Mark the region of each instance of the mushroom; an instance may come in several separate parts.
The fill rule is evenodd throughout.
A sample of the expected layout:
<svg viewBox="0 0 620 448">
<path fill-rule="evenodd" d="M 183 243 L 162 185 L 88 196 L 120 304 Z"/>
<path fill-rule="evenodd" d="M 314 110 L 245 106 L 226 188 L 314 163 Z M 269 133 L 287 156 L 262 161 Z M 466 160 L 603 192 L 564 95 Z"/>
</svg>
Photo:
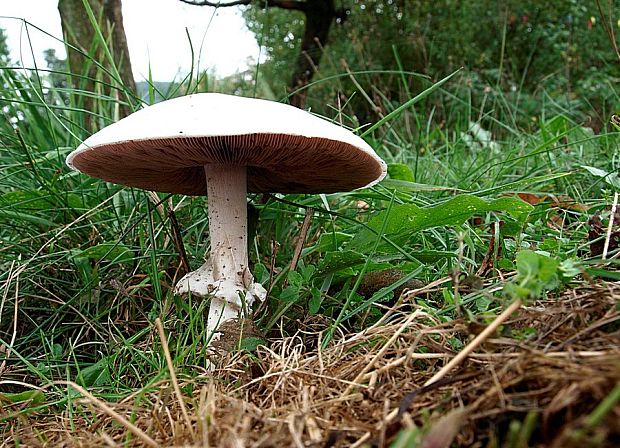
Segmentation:
<svg viewBox="0 0 620 448">
<path fill-rule="evenodd" d="M 217 329 L 225 322 L 247 314 L 255 300 L 264 300 L 267 291 L 255 281 L 248 268 L 246 192 L 311 193 L 330 193 L 355 189 L 373 185 L 385 177 L 386 165 L 364 140 L 345 129 L 297 108 L 277 102 L 212 93 L 200 93 L 168 100 L 142 109 L 92 135 L 67 157 L 69 167 L 109 182 L 160 192 L 208 196 L 208 212 L 211 247 L 210 257 L 203 266 L 183 277 L 176 285 L 175 293 L 211 298 L 207 327 L 214 340 L 218 337 Z"/>
</svg>

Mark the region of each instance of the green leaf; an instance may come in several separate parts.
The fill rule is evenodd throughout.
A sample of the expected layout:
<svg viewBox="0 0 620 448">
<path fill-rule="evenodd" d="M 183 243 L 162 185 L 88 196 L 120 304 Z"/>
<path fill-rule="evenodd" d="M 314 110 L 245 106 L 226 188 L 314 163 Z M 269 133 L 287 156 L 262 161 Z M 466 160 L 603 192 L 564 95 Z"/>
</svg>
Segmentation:
<svg viewBox="0 0 620 448">
<path fill-rule="evenodd" d="M 608 184 L 612 186 L 616 189 L 620 189 L 620 178 L 616 172 L 608 172 L 604 170 L 590 166 L 581 165 L 586 170 L 591 174 L 597 177 L 601 178 Z"/>
<path fill-rule="evenodd" d="M 557 285 L 558 276 L 558 272 L 559 262 L 555 259 L 547 256 L 539 255 L 539 269 L 538 274 L 539 278 L 543 281 L 546 287 L 550 289 Z"/>
<path fill-rule="evenodd" d="M 15 222 L 24 221 L 39 225 L 50 227 L 56 226 L 55 223 L 47 219 L 43 218 L 30 214 L 12 210 L 0 209 L 0 220 L 10 220 Z"/>
<path fill-rule="evenodd" d="M 416 251 L 410 252 L 410 255 L 417 260 L 423 263 L 432 263 L 449 258 L 456 258 L 457 254 L 453 252 L 448 251 L 432 250 L 423 250 L 421 251 Z"/>
<path fill-rule="evenodd" d="M 555 289 L 560 285 L 559 270 L 559 264 L 558 260 L 542 254 L 529 250 L 522 250 L 517 254 L 516 261 L 517 274 L 513 280 L 504 286 L 504 294 L 516 298 L 524 300 L 536 299 L 540 297 L 545 291 Z"/>
<path fill-rule="evenodd" d="M 279 297 L 283 302 L 295 302 L 299 300 L 299 294 L 300 296 L 299 287 L 295 286 L 287 286 L 281 293 Z"/>
<path fill-rule="evenodd" d="M 253 274 L 256 282 L 264 285 L 269 281 L 270 277 L 269 271 L 265 265 L 261 263 L 256 263 L 253 270 Z"/>
<path fill-rule="evenodd" d="M 29 390 L 24 392 L 14 393 L 8 393 L 0 394 L 0 401 L 9 402 L 14 404 L 19 403 L 29 402 L 29 407 L 32 407 L 42 403 L 45 401 L 45 396 L 43 392 L 39 390 Z"/>
<path fill-rule="evenodd" d="M 393 188 L 406 191 L 413 192 L 421 192 L 444 191 L 463 191 L 452 187 L 448 187 L 435 185 L 418 183 L 404 180 L 392 179 L 386 179 L 381 182 L 382 186 L 389 188 Z"/>
<path fill-rule="evenodd" d="M 0 207 L 10 207 L 14 209 L 27 210 L 34 211 L 47 210 L 53 207 L 53 203 L 49 201 L 49 196 L 39 191 L 12 191 L 0 195 Z"/>
<path fill-rule="evenodd" d="M 263 339 L 259 337 L 250 337 L 242 338 L 239 344 L 239 349 L 250 352 L 254 352 L 260 345 L 266 346 L 267 342 Z"/>
<path fill-rule="evenodd" d="M 51 352 L 54 359 L 59 359 L 61 358 L 64 351 L 63 347 L 62 345 L 58 343 L 54 343 L 51 348 Z"/>
<path fill-rule="evenodd" d="M 314 265 L 310 265 L 303 267 L 302 267 L 300 262 L 300 266 L 297 268 L 301 270 L 301 273 L 305 282 L 308 283 L 310 282 L 313 276 L 316 271 L 316 267 Z"/>
<path fill-rule="evenodd" d="M 321 234 L 317 242 L 314 246 L 302 250 L 302 256 L 305 256 L 309 253 L 317 251 L 322 252 L 332 251 L 351 239 L 351 235 L 346 233 L 338 232 L 330 232 Z"/>
<path fill-rule="evenodd" d="M 399 163 L 393 163 L 388 165 L 387 170 L 390 179 L 394 180 L 398 180 L 410 182 L 414 182 L 414 175 L 410 168 L 407 165 Z"/>
<path fill-rule="evenodd" d="M 322 297 L 321 293 L 319 289 L 315 287 L 314 286 L 311 290 L 311 297 L 308 304 L 309 312 L 312 316 L 313 315 L 319 312 L 320 306 L 322 302 Z"/>
<path fill-rule="evenodd" d="M 91 265 L 90 261 L 87 257 L 77 256 L 73 256 L 72 259 L 83 281 L 84 285 L 90 285 L 97 284 L 92 280 L 95 276 L 93 273 L 93 269 Z"/>
<path fill-rule="evenodd" d="M 109 368 L 109 359 L 105 357 L 96 363 L 81 370 L 76 378 L 76 382 L 84 387 L 99 386 L 104 385 L 109 383 L 111 378 Z"/>
<path fill-rule="evenodd" d="M 73 193 L 64 193 L 53 196 L 48 193 L 36 190 L 32 191 L 24 190 L 12 191 L 0 195 L 0 207 L 4 209 L 9 208 L 13 210 L 30 211 L 57 211 L 59 207 L 63 207 L 68 206 L 74 208 L 78 208 L 84 205 L 80 197 Z"/>
<path fill-rule="evenodd" d="M 499 258 L 497 261 L 497 267 L 503 270 L 509 271 L 517 269 L 514 263 L 510 260 L 506 258 Z"/>
<path fill-rule="evenodd" d="M 553 136 L 558 135 L 562 135 L 568 132 L 569 128 L 569 122 L 568 118 L 562 115 L 557 115 L 548 120 L 541 120 L 541 127 L 539 132 L 545 140 L 549 140 Z"/>
<path fill-rule="evenodd" d="M 439 226 L 458 225 L 463 223 L 474 215 L 480 213 L 494 211 L 502 211 L 507 213 L 523 223 L 529 214 L 533 210 L 533 206 L 516 197 L 503 197 L 487 202 L 477 197 L 464 194 L 452 198 L 445 202 L 435 206 L 422 208 L 414 204 L 395 205 L 388 216 L 385 231 L 386 237 L 398 244 L 404 242 L 413 234 L 422 230 Z M 373 244 L 384 220 L 387 212 L 380 212 L 369 221 L 368 225 L 369 229 L 364 229 L 359 232 L 348 245 L 347 248 L 363 252 Z"/>
<path fill-rule="evenodd" d="M 302 285 L 304 279 L 303 278 L 301 274 L 295 271 L 289 271 L 287 277 L 289 284 L 298 288 Z"/>
<path fill-rule="evenodd" d="M 317 269 L 317 276 L 323 276 L 343 270 L 347 268 L 359 265 L 365 263 L 367 257 L 360 253 L 353 251 L 348 251 L 331 251 L 326 253 Z"/>
<path fill-rule="evenodd" d="M 125 246 L 119 243 L 106 242 L 93 246 L 87 248 L 74 254 L 74 257 L 86 258 L 100 261 L 98 260 L 114 261 L 120 263 L 131 261 L 133 258 L 132 252 Z"/>
<path fill-rule="evenodd" d="M 590 276 L 597 278 L 602 278 L 611 280 L 616 281 L 620 281 L 620 272 L 599 268 L 587 268 L 586 271 Z"/>
<path fill-rule="evenodd" d="M 581 264 L 578 260 L 569 258 L 562 261 L 559 266 L 558 269 L 561 274 L 563 282 L 567 282 L 584 272 Z"/>
<path fill-rule="evenodd" d="M 529 250 L 522 250 L 517 254 L 516 258 L 516 262 L 517 270 L 520 275 L 524 277 L 532 277 L 537 275 L 539 268 L 539 256 L 536 252 Z"/>
</svg>

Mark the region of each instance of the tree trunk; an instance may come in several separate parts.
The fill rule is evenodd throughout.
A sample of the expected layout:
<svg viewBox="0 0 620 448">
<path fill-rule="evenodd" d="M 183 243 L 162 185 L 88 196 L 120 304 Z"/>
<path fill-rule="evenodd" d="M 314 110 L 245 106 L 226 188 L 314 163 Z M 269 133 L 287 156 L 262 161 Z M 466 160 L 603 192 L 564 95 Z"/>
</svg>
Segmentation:
<svg viewBox="0 0 620 448">
<path fill-rule="evenodd" d="M 99 27 L 111 53 L 113 61 L 110 61 L 103 43 L 97 36 L 96 29 L 90 21 L 82 0 L 59 0 L 58 6 L 64 38 L 67 45 L 68 63 L 71 74 L 71 82 L 74 89 L 87 92 L 86 94 L 76 93 L 74 99 L 77 105 L 87 111 L 95 113 L 95 99 L 102 96 L 116 98 L 119 103 L 126 99 L 127 93 L 136 91 L 123 24 L 121 0 L 88 0 Z M 85 128 L 92 131 L 99 127 L 94 123 L 95 115 L 87 115 L 84 124 Z M 120 104 L 115 118 L 121 118 L 132 112 L 128 105 Z"/>
<path fill-rule="evenodd" d="M 321 59 L 323 48 L 327 41 L 330 29 L 336 15 L 334 0 L 313 0 L 312 2 L 308 1 L 303 11 L 305 15 L 305 28 L 300 51 L 296 63 L 290 86 L 292 94 L 290 98 L 290 103 L 297 107 L 303 108 L 305 103 L 306 95 L 306 90 L 296 91 L 308 84 L 317 70 Z"/>
</svg>

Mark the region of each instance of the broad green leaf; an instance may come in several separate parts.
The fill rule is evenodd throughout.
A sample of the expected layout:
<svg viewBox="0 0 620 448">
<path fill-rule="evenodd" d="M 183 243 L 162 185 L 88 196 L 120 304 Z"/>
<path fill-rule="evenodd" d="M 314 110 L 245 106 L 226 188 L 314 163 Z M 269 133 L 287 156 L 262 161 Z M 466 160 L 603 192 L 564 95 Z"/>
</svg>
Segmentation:
<svg viewBox="0 0 620 448">
<path fill-rule="evenodd" d="M 331 251 L 326 253 L 323 258 L 317 269 L 317 276 L 323 276 L 331 273 L 335 273 L 344 269 L 365 263 L 367 257 L 360 253 L 353 251 L 348 251 Z"/>
<path fill-rule="evenodd" d="M 620 178 L 616 172 L 608 172 L 604 170 L 595 167 L 583 165 L 581 166 L 591 174 L 597 177 L 601 178 L 608 184 L 612 186 L 616 189 L 620 189 Z"/>
<path fill-rule="evenodd" d="M 534 176 L 532 177 L 528 176 L 522 179 L 504 184 L 471 192 L 470 193 L 479 196 L 484 196 L 497 195 L 504 192 L 518 191 L 526 188 L 530 188 L 535 185 L 540 184 L 547 184 L 554 180 L 570 176 L 572 172 L 561 172 L 559 173 L 554 173 L 538 176 Z"/>
<path fill-rule="evenodd" d="M 398 180 L 410 182 L 414 182 L 414 175 L 410 168 L 405 164 L 397 163 L 393 163 L 388 165 L 387 169 L 390 179 L 394 180 Z"/>
<path fill-rule="evenodd" d="M 125 262 L 130 261 L 133 257 L 132 252 L 125 246 L 119 243 L 106 242 L 85 249 L 75 254 L 74 257 L 89 258 L 97 261 L 103 259 L 107 261 Z"/>
<path fill-rule="evenodd" d="M 367 256 L 357 252 L 344 250 L 327 252 L 318 266 L 315 277 L 319 277 L 331 274 L 336 274 L 339 276 L 347 276 L 354 275 L 358 272 L 354 269 L 366 264 Z M 386 255 L 374 257 L 370 263 L 366 266 L 366 272 L 392 268 L 397 264 L 401 262 L 403 258 L 401 254 Z M 424 263 L 428 263 L 447 258 L 457 256 L 453 253 L 444 251 L 422 251 L 410 253 L 412 257 Z M 407 270 L 416 269 L 421 265 L 416 261 L 408 261 L 405 265 L 407 266 Z"/>
<path fill-rule="evenodd" d="M 571 280 L 577 276 L 583 274 L 584 270 L 582 264 L 576 259 L 570 258 L 562 261 L 559 265 L 558 269 L 562 277 L 563 282 L 567 282 Z"/>
<path fill-rule="evenodd" d="M 469 195 L 459 195 L 441 204 L 431 207 L 422 208 L 414 204 L 397 205 L 392 208 L 387 219 L 385 231 L 385 236 L 397 244 L 405 241 L 413 234 L 422 230 L 435 227 L 461 224 L 476 214 L 493 211 L 504 211 L 519 221 L 523 223 L 534 207 L 516 197 L 504 197 L 487 202 L 477 197 Z M 376 239 L 387 212 L 381 212 L 371 219 L 368 224 L 369 229 L 362 229 L 347 246 L 348 249 L 362 252 L 368 249 Z"/>
<path fill-rule="evenodd" d="M 559 262 L 555 259 L 547 256 L 539 255 L 539 268 L 538 275 L 540 279 L 544 282 L 546 287 L 551 289 L 556 287 L 558 282 L 558 274 Z"/>
<path fill-rule="evenodd" d="M 64 350 L 62 345 L 58 343 L 54 343 L 51 347 L 51 351 L 52 355 L 55 359 L 59 359 L 62 357 Z"/>
<path fill-rule="evenodd" d="M 299 292 L 299 287 L 297 286 L 287 286 L 281 293 L 279 297 L 279 299 L 285 302 L 295 302 L 300 299 L 299 298 L 300 293 Z"/>
<path fill-rule="evenodd" d="M 602 278 L 611 280 L 616 281 L 620 281 L 620 272 L 614 270 L 610 270 L 599 268 L 586 268 L 586 273 L 593 277 L 598 278 Z"/>
<path fill-rule="evenodd" d="M 515 264 L 510 260 L 506 258 L 499 258 L 497 261 L 497 267 L 504 270 L 508 271 L 515 270 L 516 268 Z"/>
<path fill-rule="evenodd" d="M 8 210 L 0 208 L 0 220 L 10 220 L 15 222 L 24 221 L 39 225 L 50 227 L 56 226 L 55 223 L 47 219 L 36 216 L 31 214 L 18 211 Z"/>
<path fill-rule="evenodd" d="M 351 239 L 351 235 L 346 233 L 338 232 L 327 232 L 321 234 L 316 244 L 313 246 L 302 250 L 302 257 L 303 257 L 310 253 L 315 252 L 323 252 L 332 251 Z"/>
<path fill-rule="evenodd" d="M 515 298 L 519 298 L 525 301 L 538 298 L 547 290 L 552 290 L 558 287 L 560 283 L 559 274 L 559 262 L 555 259 L 545 255 L 529 250 L 521 250 L 516 257 L 516 261 L 517 275 L 508 283 L 504 287 L 504 294 Z"/>
<path fill-rule="evenodd" d="M 562 115 L 557 115 L 548 120 L 541 120 L 541 127 L 539 131 L 541 135 L 545 140 L 549 140 L 553 136 L 558 135 L 562 135 L 568 132 L 569 128 L 569 122 L 568 118 Z"/>
<path fill-rule="evenodd" d="M 301 274 L 295 271 L 289 271 L 287 276 L 289 284 L 298 288 L 302 285 L 304 279 L 303 278 Z"/>
<path fill-rule="evenodd" d="M 315 266 L 311 264 L 307 266 L 302 267 L 300 262 L 300 266 L 297 268 L 300 269 L 300 270 L 304 280 L 307 283 L 309 283 L 313 276 L 316 271 L 316 267 Z"/>
<path fill-rule="evenodd" d="M 93 268 L 91 265 L 90 259 L 88 257 L 78 256 L 73 256 L 72 259 L 75 265 L 77 270 L 80 274 L 83 281 L 84 285 L 95 284 L 93 279 L 97 276 L 93 274 Z"/>
<path fill-rule="evenodd" d="M 269 271 L 265 265 L 261 263 L 256 263 L 253 270 L 253 274 L 256 282 L 265 285 L 269 281 L 270 277 Z"/>
<path fill-rule="evenodd" d="M 9 220 L 15 222 L 26 222 L 47 227 L 54 227 L 58 225 L 53 220 L 59 209 L 65 208 L 68 204 L 69 207 L 76 208 L 81 205 L 81 201 L 79 197 L 73 193 L 65 194 L 61 196 L 52 196 L 48 193 L 37 191 L 20 190 L 18 191 L 11 191 L 0 195 L 0 220 Z"/>
<path fill-rule="evenodd" d="M 448 251 L 432 250 L 425 250 L 423 251 L 418 251 L 410 252 L 410 255 L 417 260 L 423 263 L 431 263 L 448 258 L 456 258 L 457 254 L 453 252 Z"/>
<path fill-rule="evenodd" d="M 48 193 L 36 190 L 32 191 L 22 190 L 17 191 L 11 191 L 0 195 L 0 208 L 8 208 L 12 210 L 31 211 L 57 211 L 58 208 L 68 206 L 74 208 L 79 208 L 83 206 L 83 202 L 81 198 L 74 193 L 64 193 L 53 196 Z"/>
<path fill-rule="evenodd" d="M 34 406 L 43 403 L 45 400 L 45 396 L 43 392 L 39 390 L 29 390 L 24 392 L 14 393 L 6 393 L 0 394 L 0 401 L 4 401 L 12 403 L 20 403 L 29 402 L 29 405 Z"/>
<path fill-rule="evenodd" d="M 516 259 L 516 264 L 517 270 L 520 275 L 525 277 L 530 276 L 532 277 L 537 275 L 539 270 L 539 255 L 533 251 L 529 250 L 522 250 L 517 254 Z"/>
<path fill-rule="evenodd" d="M 109 359 L 106 356 L 96 363 L 81 370 L 76 378 L 76 382 L 84 387 L 101 386 L 109 383 L 111 378 L 109 367 Z"/>
<path fill-rule="evenodd" d="M 403 180 L 397 179 L 386 179 L 381 182 L 381 185 L 390 188 L 394 188 L 399 190 L 403 190 L 411 192 L 420 192 L 443 191 L 463 191 L 458 189 L 451 187 L 440 186 L 427 184 L 423 184 L 410 181 Z"/>
</svg>

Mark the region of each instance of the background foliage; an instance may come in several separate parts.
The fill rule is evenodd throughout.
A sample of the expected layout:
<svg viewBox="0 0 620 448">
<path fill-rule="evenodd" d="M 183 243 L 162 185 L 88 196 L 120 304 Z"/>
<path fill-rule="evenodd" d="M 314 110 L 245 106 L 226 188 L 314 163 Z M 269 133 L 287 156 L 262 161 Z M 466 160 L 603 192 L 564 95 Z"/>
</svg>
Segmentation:
<svg viewBox="0 0 620 448">
<path fill-rule="evenodd" d="M 454 0 L 424 1 L 372 0 L 343 1 L 340 5 L 348 10 L 347 19 L 332 26 L 329 42 L 325 45 L 323 59 L 315 80 L 343 74 L 348 70 L 386 70 L 397 69 L 419 73 L 437 80 L 460 67 L 466 67 L 465 89 L 473 88 L 472 100 L 480 102 L 485 98 L 484 88 L 498 88 L 515 107 L 520 125 L 526 126 L 534 115 L 539 114 L 546 99 L 573 110 L 583 120 L 591 120 L 590 124 L 600 129 L 615 100 L 608 87 L 618 79 L 617 61 L 601 22 L 595 2 L 568 0 L 546 2 L 514 0 L 503 2 L 488 0 L 465 2 Z M 286 94 L 285 89 L 301 38 L 303 23 L 303 14 L 279 9 L 250 6 L 244 13 L 249 29 L 255 33 L 269 58 L 259 71 L 261 93 L 278 98 Z M 410 92 L 420 88 L 420 79 L 396 73 L 391 75 L 374 73 L 356 77 L 356 83 L 345 77 L 310 88 L 310 106 L 322 113 L 326 113 L 325 104 L 333 104 L 342 96 L 341 103 L 348 102 L 357 90 L 357 97 L 351 100 L 350 109 L 367 121 L 376 118 L 373 105 L 359 94 L 359 83 L 379 108 L 383 100 L 401 102 Z M 617 10 L 620 4 L 615 0 L 609 10 Z"/>
</svg>

